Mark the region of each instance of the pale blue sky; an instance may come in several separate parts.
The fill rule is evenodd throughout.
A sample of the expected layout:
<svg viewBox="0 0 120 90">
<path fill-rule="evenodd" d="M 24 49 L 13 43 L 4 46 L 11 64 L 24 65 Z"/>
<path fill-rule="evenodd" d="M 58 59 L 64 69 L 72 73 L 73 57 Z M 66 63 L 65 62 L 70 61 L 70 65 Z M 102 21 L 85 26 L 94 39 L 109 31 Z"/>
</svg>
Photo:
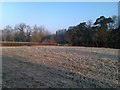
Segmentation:
<svg viewBox="0 0 120 90">
<path fill-rule="evenodd" d="M 7 2 L 5 3 L 6 2 L 2 3 L 2 24 L 0 28 L 2 28 L 6 26 L 7 25 L 15 26 L 15 25 L 20 23 L 23 22 L 32 26 L 36 25 L 34 24 L 41 25 L 45 26 L 50 32 L 54 32 L 59 29 L 66 28 L 67 28 L 72 25 L 76 25 L 80 23 L 81 22 L 91 20 L 94 22 L 96 18 L 97 18 L 102 15 L 106 16 L 107 17 L 115 15 L 119 14 L 118 13 L 118 7 L 117 2 L 101 2 L 103 3 L 97 2 L 74 2 L 76 3 L 70 2 L 34 2 Z"/>
</svg>

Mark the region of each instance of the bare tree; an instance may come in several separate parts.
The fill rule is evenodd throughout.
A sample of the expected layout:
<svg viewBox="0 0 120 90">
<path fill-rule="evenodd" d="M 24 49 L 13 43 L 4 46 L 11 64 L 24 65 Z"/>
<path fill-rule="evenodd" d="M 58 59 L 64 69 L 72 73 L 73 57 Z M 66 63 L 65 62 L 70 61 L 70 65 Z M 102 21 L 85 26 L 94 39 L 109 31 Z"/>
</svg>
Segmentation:
<svg viewBox="0 0 120 90">
<path fill-rule="evenodd" d="M 45 29 L 45 28 L 41 26 L 35 26 L 37 25 L 34 26 L 32 32 L 33 30 L 32 35 L 32 41 L 35 42 L 41 42 L 43 37 L 47 36 L 48 34 L 49 36 L 49 32 L 46 30 Z"/>
<path fill-rule="evenodd" d="M 29 42 L 31 41 L 31 36 L 32 30 L 30 26 L 28 25 L 27 24 L 26 31 L 26 41 Z"/>
<path fill-rule="evenodd" d="M 14 41 L 14 31 L 11 26 L 9 26 L 9 25 L 5 27 L 2 31 L 2 40 L 5 41 Z"/>
<path fill-rule="evenodd" d="M 32 32 L 33 30 L 32 35 L 32 41 L 35 42 L 39 42 L 40 41 L 39 38 L 38 29 L 36 25 L 34 26 Z"/>
<path fill-rule="evenodd" d="M 25 34 L 26 24 L 24 23 L 20 23 L 19 25 L 15 26 L 15 29 L 19 32 L 17 33 L 18 35 L 19 41 L 23 42 L 24 40 L 25 42 Z"/>
</svg>

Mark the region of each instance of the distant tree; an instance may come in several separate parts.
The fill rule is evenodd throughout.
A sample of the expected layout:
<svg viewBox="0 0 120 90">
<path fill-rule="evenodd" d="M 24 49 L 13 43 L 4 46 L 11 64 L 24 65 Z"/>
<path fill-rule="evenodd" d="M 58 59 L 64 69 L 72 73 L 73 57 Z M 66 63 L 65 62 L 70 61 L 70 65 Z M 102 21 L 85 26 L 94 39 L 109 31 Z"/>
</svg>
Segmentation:
<svg viewBox="0 0 120 90">
<path fill-rule="evenodd" d="M 12 27 L 8 25 L 8 26 L 5 27 L 2 31 L 2 40 L 5 41 L 14 41 L 14 33 Z"/>
<path fill-rule="evenodd" d="M 116 45 L 115 49 L 116 48 L 120 49 L 120 23 L 117 31 L 117 40 L 115 41 L 117 41 Z"/>
<path fill-rule="evenodd" d="M 19 31 L 16 25 L 14 28 L 14 40 L 17 42 L 21 41 L 18 39 L 20 38 L 19 35 Z"/>
<path fill-rule="evenodd" d="M 36 25 L 34 26 L 32 32 L 33 30 L 32 35 L 32 41 L 35 42 L 40 42 L 40 38 L 39 31 L 38 27 Z"/>
<path fill-rule="evenodd" d="M 68 30 L 64 29 L 59 29 L 61 30 L 56 31 L 56 39 L 57 43 L 61 44 L 65 44 L 66 42 L 66 31 Z"/>
<path fill-rule="evenodd" d="M 97 21 L 93 24 L 98 26 L 97 27 L 96 30 L 97 28 L 97 42 L 100 47 L 105 47 L 103 46 L 107 47 L 107 43 L 108 39 L 107 40 L 108 36 L 107 32 L 108 30 L 108 24 L 113 22 L 112 18 L 108 17 L 110 18 L 104 18 L 106 17 L 102 16 L 99 18 L 95 20 Z"/>
<path fill-rule="evenodd" d="M 117 34 L 118 28 L 117 30 L 118 26 L 118 17 L 117 16 L 113 16 L 112 18 L 113 22 L 108 24 L 108 32 L 107 30 L 108 38 L 108 42 L 107 40 L 108 47 L 113 48 L 117 47 Z"/>
<path fill-rule="evenodd" d="M 87 22 L 82 22 L 84 23 L 80 23 L 79 25 L 71 27 L 69 27 L 67 33 L 68 37 L 67 40 L 70 44 L 74 45 L 78 45 L 76 46 L 81 45 L 86 45 L 87 46 L 90 42 L 90 37 L 91 31 L 90 33 L 91 27 L 90 27 L 85 23 Z"/>
<path fill-rule="evenodd" d="M 97 28 L 99 27 L 97 26 L 93 26 L 92 29 L 92 40 L 93 44 L 92 42 L 93 46 L 98 47 L 99 46 L 98 43 L 98 33 L 96 32 L 98 32 Z"/>
<path fill-rule="evenodd" d="M 67 31 L 67 35 L 66 39 L 69 44 L 74 45 L 76 44 L 74 43 L 75 41 L 76 30 L 74 30 L 75 27 L 74 26 L 70 26 Z"/>
<path fill-rule="evenodd" d="M 26 31 L 27 29 L 26 34 L 26 41 L 28 42 L 32 41 L 31 40 L 32 28 L 28 25 L 27 24 Z"/>
<path fill-rule="evenodd" d="M 93 24 L 92 21 L 93 20 L 89 20 L 87 23 L 87 29 L 88 37 L 87 35 L 88 42 L 88 46 L 94 46 L 93 43 L 93 37 L 94 33 L 92 29 Z"/>
<path fill-rule="evenodd" d="M 18 41 L 23 42 L 25 41 L 26 35 L 25 37 L 26 24 L 24 23 L 20 23 L 20 24 L 15 26 L 15 28 L 17 32 L 18 36 L 17 37 Z"/>
<path fill-rule="evenodd" d="M 0 41 L 2 41 L 2 30 L 0 28 Z"/>
<path fill-rule="evenodd" d="M 49 42 L 47 42 L 53 44 L 56 43 L 55 35 L 51 35 L 49 39 Z"/>
<path fill-rule="evenodd" d="M 45 28 L 41 26 L 35 26 L 37 25 L 34 26 L 32 32 L 33 30 L 32 35 L 32 41 L 35 42 L 41 42 L 43 38 L 44 37 L 50 34 L 46 29 L 45 31 Z"/>
</svg>

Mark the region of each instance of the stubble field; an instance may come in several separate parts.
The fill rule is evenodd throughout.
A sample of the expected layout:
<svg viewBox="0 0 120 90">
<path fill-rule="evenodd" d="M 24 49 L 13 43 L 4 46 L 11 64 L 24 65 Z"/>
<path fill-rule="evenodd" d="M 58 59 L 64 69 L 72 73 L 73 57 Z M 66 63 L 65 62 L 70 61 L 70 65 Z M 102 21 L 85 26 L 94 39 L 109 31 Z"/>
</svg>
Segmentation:
<svg viewBox="0 0 120 90">
<path fill-rule="evenodd" d="M 100 48 L 81 47 L 77 47 L 57 46 L 23 46 L 19 47 L 2 47 L 2 87 L 5 88 L 110 88 L 114 88 L 118 86 L 118 49 Z"/>
</svg>

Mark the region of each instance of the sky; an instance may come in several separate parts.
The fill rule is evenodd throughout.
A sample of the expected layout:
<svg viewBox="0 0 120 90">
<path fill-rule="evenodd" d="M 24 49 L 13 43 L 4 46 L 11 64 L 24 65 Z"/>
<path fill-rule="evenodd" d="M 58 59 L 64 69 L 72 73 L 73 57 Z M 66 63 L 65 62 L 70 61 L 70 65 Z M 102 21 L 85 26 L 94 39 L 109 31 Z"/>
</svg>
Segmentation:
<svg viewBox="0 0 120 90">
<path fill-rule="evenodd" d="M 118 3 L 116 2 L 3 2 L 2 5 L 2 12 L 0 12 L 0 15 L 2 15 L 2 23 L 0 23 L 0 28 L 4 28 L 5 26 L 9 25 L 13 27 L 17 24 L 22 23 L 26 23 L 27 25 L 34 26 L 35 24 L 39 26 L 43 26 L 48 30 L 53 33 L 54 33 L 59 29 L 66 29 L 70 26 L 76 25 L 80 23 L 80 22 L 84 22 L 90 20 L 91 20 L 94 22 L 98 17 L 102 16 L 102 15 L 106 17 L 110 17 L 114 15 L 118 15 Z"/>
</svg>

